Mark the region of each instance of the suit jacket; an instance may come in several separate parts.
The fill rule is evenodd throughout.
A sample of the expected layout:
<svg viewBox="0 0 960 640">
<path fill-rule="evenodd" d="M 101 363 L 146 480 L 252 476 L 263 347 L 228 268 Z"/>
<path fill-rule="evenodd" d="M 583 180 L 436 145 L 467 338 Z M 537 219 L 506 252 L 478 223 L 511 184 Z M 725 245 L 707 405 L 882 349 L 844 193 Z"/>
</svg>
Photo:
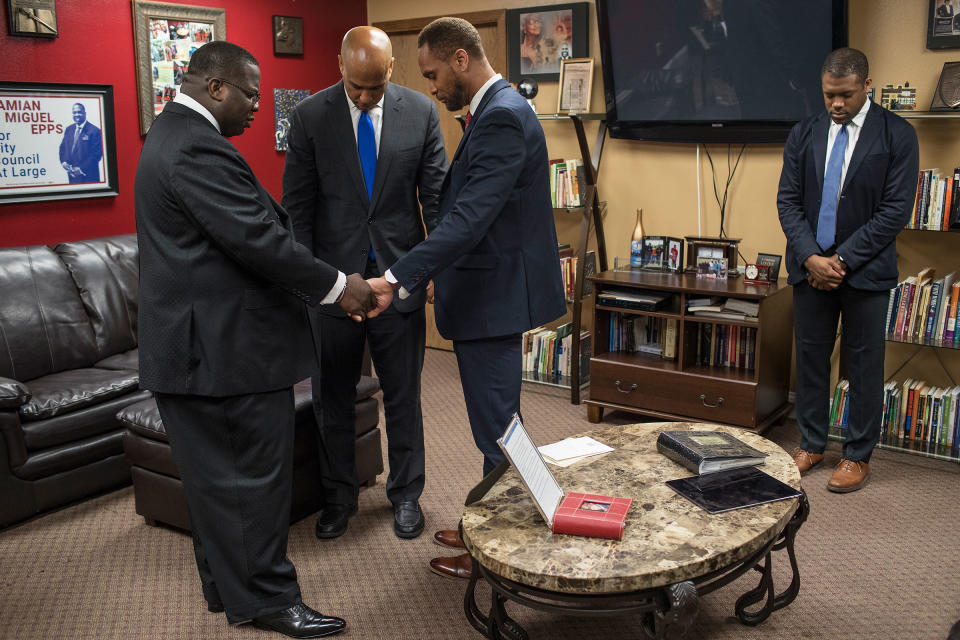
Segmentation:
<svg viewBox="0 0 960 640">
<path fill-rule="evenodd" d="M 59 147 L 60 162 L 66 162 L 71 165 L 80 168 L 84 173 L 86 177 L 70 178 L 70 183 L 77 183 L 100 182 L 100 176 L 99 169 L 102 156 L 102 138 L 100 130 L 86 120 L 78 140 L 74 146 L 75 131 L 76 125 L 70 126 L 66 131 Z"/>
<path fill-rule="evenodd" d="M 836 251 L 849 265 L 845 280 L 853 287 L 866 290 L 885 290 L 896 285 L 898 276 L 895 237 L 910 219 L 916 193 L 918 170 L 918 145 L 915 130 L 905 120 L 874 103 L 869 108 L 841 188 L 836 221 Z M 829 117 L 826 111 L 795 124 L 785 145 L 783 168 L 779 184 L 778 207 L 781 224 L 787 239 L 786 262 L 789 284 L 794 285 L 806 278 L 803 261 L 810 256 L 821 252 L 816 237 L 825 167 Z"/>
<path fill-rule="evenodd" d="M 436 317 L 439 333 L 449 340 L 468 340 L 494 337 L 523 332 L 566 313 L 550 194 L 547 150 L 542 128 L 526 101 L 502 78 L 493 84 L 485 94 L 464 133 L 443 184 L 440 222 L 429 237 L 391 267 L 391 272 L 408 291 L 414 292 L 434 278 L 436 295 Z"/>
<path fill-rule="evenodd" d="M 437 111 L 431 100 L 422 94 L 394 84 L 388 84 L 384 96 L 380 144 L 372 198 L 368 194 L 363 175 L 347 98 L 342 81 L 300 102 L 292 115 L 283 179 L 283 204 L 291 216 L 297 239 L 313 251 L 316 256 L 346 273 L 364 272 L 372 243 L 381 274 L 425 237 L 420 205 L 429 229 L 435 227 L 439 218 L 439 194 L 447 162 Z M 404 300 L 394 297 L 393 306 L 406 313 L 425 304 L 425 295 L 422 291 Z M 322 305 L 319 311 L 343 317 L 343 310 L 335 305 Z"/>
<path fill-rule="evenodd" d="M 144 143 L 135 180 L 135 201 L 140 263 L 139 315 L 139 350 L 141 387 L 164 393 L 226 396 L 283 389 L 317 372 L 320 361 L 304 303 L 317 304 L 336 283 L 337 269 L 317 261 L 307 249 L 295 241 L 288 216 L 261 185 L 240 153 L 202 115 L 172 101 L 154 122 Z"/>
</svg>

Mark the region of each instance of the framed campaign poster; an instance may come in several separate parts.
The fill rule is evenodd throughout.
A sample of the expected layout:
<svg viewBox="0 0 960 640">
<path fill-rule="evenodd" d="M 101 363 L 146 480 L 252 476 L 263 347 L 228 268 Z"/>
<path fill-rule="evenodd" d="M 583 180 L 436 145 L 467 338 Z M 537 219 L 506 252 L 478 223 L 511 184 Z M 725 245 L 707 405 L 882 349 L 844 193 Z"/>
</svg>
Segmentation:
<svg viewBox="0 0 960 640">
<path fill-rule="evenodd" d="M 118 194 L 113 93 L 112 85 L 94 85 L 0 82 L 0 170 L 0 203 L 111 196 Z"/>
<path fill-rule="evenodd" d="M 957 11 L 960 6 L 960 0 L 929 0 L 928 13 L 928 24 L 926 48 L 931 49 L 960 48 L 960 15 Z"/>
<path fill-rule="evenodd" d="M 134 0 L 134 32 L 141 134 L 146 134 L 155 118 L 163 109 L 166 103 L 175 97 L 193 52 L 208 41 L 225 39 L 225 9 L 201 7 L 148 0 Z"/>
<path fill-rule="evenodd" d="M 591 4 L 587 2 L 572 3 L 511 9 L 506 11 L 509 81 L 517 83 L 522 78 L 531 78 L 540 81 L 556 81 L 560 73 L 560 60 L 587 57 L 589 41 L 588 18 Z"/>
</svg>

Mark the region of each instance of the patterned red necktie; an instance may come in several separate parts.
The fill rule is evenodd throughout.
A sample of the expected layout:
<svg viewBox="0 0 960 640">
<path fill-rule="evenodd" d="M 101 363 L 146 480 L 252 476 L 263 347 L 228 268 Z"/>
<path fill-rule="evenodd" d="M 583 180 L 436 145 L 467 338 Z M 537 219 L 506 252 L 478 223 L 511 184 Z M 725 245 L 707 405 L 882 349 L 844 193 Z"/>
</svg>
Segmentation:
<svg viewBox="0 0 960 640">
<path fill-rule="evenodd" d="M 465 128 L 469 126 L 472 116 L 472 115 L 468 110 L 468 112 L 465 116 Z"/>
</svg>

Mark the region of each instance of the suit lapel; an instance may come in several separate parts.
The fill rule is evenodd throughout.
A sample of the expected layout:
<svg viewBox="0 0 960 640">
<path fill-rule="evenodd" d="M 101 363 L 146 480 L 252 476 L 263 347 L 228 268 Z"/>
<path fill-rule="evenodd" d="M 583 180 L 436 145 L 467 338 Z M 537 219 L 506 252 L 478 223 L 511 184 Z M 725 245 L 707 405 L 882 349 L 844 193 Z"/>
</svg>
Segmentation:
<svg viewBox="0 0 960 640">
<path fill-rule="evenodd" d="M 364 202 L 369 203 L 369 199 L 362 172 L 355 134 L 347 98 L 341 80 L 330 95 L 328 100 L 332 124 L 331 128 L 335 137 L 338 147 L 341 151 L 343 161 L 358 192 Z"/>
<path fill-rule="evenodd" d="M 395 93 L 388 83 L 383 103 L 380 142 L 372 198 L 370 204 L 370 211 L 372 212 L 378 201 L 388 174 L 393 157 L 398 148 L 403 129 L 403 113 L 401 97 Z"/>
<path fill-rule="evenodd" d="M 879 106 L 872 104 L 866 116 L 844 178 L 841 193 L 859 168 L 863 161 L 879 138 L 882 125 L 882 112 Z"/>
<path fill-rule="evenodd" d="M 476 111 L 471 118 L 471 122 L 475 122 L 496 94 L 500 91 L 510 87 L 509 83 L 501 78 L 492 84 L 488 89 L 481 100 Z M 473 130 L 471 127 L 467 127 L 465 130 L 451 163 L 456 161 L 460 154 Z"/>
<path fill-rule="evenodd" d="M 826 152 L 828 133 L 830 122 L 829 117 L 821 115 L 812 128 L 812 140 L 818 187 L 818 192 L 822 193 L 824 177 Z"/>
</svg>

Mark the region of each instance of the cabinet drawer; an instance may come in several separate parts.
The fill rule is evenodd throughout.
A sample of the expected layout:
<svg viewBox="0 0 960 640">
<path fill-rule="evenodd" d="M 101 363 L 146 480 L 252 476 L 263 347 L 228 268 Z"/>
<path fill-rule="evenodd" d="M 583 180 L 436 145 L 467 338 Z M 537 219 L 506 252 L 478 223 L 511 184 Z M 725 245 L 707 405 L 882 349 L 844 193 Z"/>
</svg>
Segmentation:
<svg viewBox="0 0 960 640">
<path fill-rule="evenodd" d="M 755 426 L 755 384 L 645 368 L 622 364 L 591 360 L 590 399 L 717 422 L 745 426 Z"/>
</svg>

